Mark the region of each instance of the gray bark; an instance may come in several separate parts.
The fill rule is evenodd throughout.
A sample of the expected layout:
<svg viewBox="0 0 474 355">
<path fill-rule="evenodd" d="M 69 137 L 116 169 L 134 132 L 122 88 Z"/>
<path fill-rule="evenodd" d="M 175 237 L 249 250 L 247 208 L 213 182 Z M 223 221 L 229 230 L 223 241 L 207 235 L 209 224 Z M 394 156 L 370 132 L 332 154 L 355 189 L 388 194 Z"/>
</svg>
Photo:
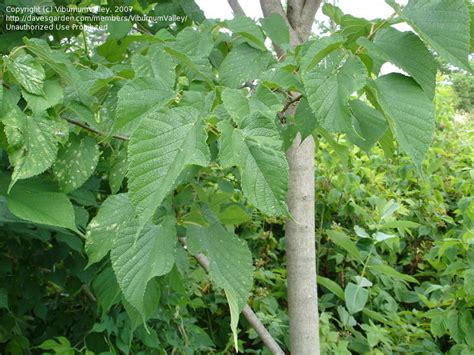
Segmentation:
<svg viewBox="0 0 474 355">
<path fill-rule="evenodd" d="M 269 332 L 258 318 L 251 308 L 247 303 L 242 311 L 242 313 L 250 324 L 255 330 L 265 345 L 274 355 L 284 355 L 284 352 Z M 196 254 L 195 258 L 203 269 L 207 272 L 209 272 L 209 267 L 210 263 L 207 257 L 203 254 Z M 183 247 L 187 250 L 186 238 L 179 238 L 180 241 Z"/>
<path fill-rule="evenodd" d="M 289 186 L 287 199 L 290 215 L 286 223 L 285 233 L 288 279 L 288 301 L 290 329 L 291 355 L 320 355 L 319 334 L 319 321 L 316 276 L 315 212 L 314 180 L 315 165 L 314 167 L 315 149 L 314 139 L 311 135 L 302 142 L 299 134 L 286 154 L 289 165 Z M 308 39 L 316 12 L 321 4 L 321 0 L 288 0 L 286 16 L 279 0 L 260 0 L 263 13 L 267 16 L 272 12 L 278 13 L 288 20 L 290 31 L 290 43 L 294 48 Z M 294 114 L 295 104 L 287 112 L 288 116 Z"/>
<path fill-rule="evenodd" d="M 298 42 L 298 38 L 296 33 L 293 28 L 289 22 L 286 14 L 280 1 L 281 0 L 260 0 L 260 3 L 263 15 L 266 17 L 273 13 L 276 13 L 283 17 L 283 18 L 288 25 L 290 33 L 290 43 L 294 43 Z"/>
<path fill-rule="evenodd" d="M 228 0 L 228 3 L 232 10 L 234 15 L 237 16 L 246 16 L 246 15 L 240 4 L 238 0 Z"/>
<path fill-rule="evenodd" d="M 311 32 L 312 26 L 314 22 L 315 16 L 322 3 L 322 0 L 305 0 L 305 3 L 301 13 L 301 38 L 304 40 L 308 39 Z"/>
<path fill-rule="evenodd" d="M 290 215 L 286 223 L 285 234 L 288 277 L 288 301 L 290 329 L 291 355 L 320 355 L 319 336 L 319 322 L 316 275 L 315 212 L 314 179 L 315 165 L 314 167 L 315 149 L 314 139 L 311 135 L 302 142 L 299 134 L 286 154 L 289 165 L 289 182 L 287 199 Z M 321 4 L 322 0 L 287 0 L 287 11 L 285 12 L 280 0 L 260 0 L 261 8 L 265 17 L 274 12 L 281 15 L 289 25 L 290 35 L 290 43 L 294 48 L 308 39 L 316 13 Z M 234 8 L 238 0 L 228 0 L 236 14 L 243 11 Z M 287 112 L 288 116 L 294 114 L 296 105 L 292 105 Z M 281 59 L 280 50 L 275 48 Z"/>
<path fill-rule="evenodd" d="M 320 354 L 319 345 L 319 321 L 316 276 L 315 220 L 314 173 L 314 154 L 315 144 L 312 136 L 307 137 L 301 144 L 301 138 L 299 134 L 287 153 L 290 172 L 289 178 L 288 205 L 291 217 L 287 220 L 285 229 L 288 282 L 288 301 L 290 328 L 291 354 L 296 355 L 303 355 Z"/>
<path fill-rule="evenodd" d="M 287 12 L 287 16 L 290 23 L 295 31 L 296 31 L 301 42 L 304 42 L 308 37 L 311 32 L 312 25 L 314 21 L 315 15 L 321 4 L 323 0 L 288 0 Z"/>
</svg>

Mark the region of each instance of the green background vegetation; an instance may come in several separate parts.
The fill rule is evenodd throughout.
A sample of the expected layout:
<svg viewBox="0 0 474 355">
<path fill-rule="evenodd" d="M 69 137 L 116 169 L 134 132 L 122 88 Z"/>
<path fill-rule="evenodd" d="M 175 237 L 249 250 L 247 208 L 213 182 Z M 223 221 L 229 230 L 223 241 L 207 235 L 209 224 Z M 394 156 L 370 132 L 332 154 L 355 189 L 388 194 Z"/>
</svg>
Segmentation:
<svg viewBox="0 0 474 355">
<path fill-rule="evenodd" d="M 473 77 L 446 67 L 439 76 L 435 99 L 437 116 L 434 142 L 423 162 L 423 176 L 413 161 L 396 147 L 383 149 L 378 145 L 368 154 L 348 142 L 343 135 L 317 135 L 316 186 L 318 285 L 321 326 L 321 353 L 326 354 L 376 353 L 469 354 L 474 352 L 474 161 Z M 65 209 L 60 228 L 26 221 L 10 212 L 26 209 L 21 203 L 30 195 L 6 196 L 12 170 L 7 150 L 11 149 L 1 123 L 0 128 L 0 341 L 0 353 L 15 354 L 43 352 L 63 354 L 86 353 L 181 354 L 234 352 L 229 309 L 224 292 L 212 283 L 209 276 L 183 248 L 176 251 L 175 263 L 170 272 L 153 280 L 146 289 L 153 302 L 144 306 L 147 319 L 146 328 L 138 312 L 124 300 L 108 258 L 92 265 L 85 251 L 84 239 L 65 228 L 84 231 L 108 196 L 126 190 L 123 186 L 125 151 L 120 140 L 100 136 L 101 156 L 95 149 L 95 135 L 76 126 L 56 126 L 66 131 L 70 130 L 71 141 L 90 153 L 92 169 L 79 187 L 61 178 L 61 171 L 74 168 L 67 164 L 75 159 L 62 150 L 61 157 L 51 171 L 32 179 L 17 181 L 18 190 L 34 191 L 37 186 L 50 186 L 54 178 L 73 203 L 75 223 L 71 228 Z M 259 317 L 285 350 L 289 347 L 287 310 L 284 223 L 284 217 L 268 217 L 249 204 L 243 195 L 238 179 L 220 166 L 212 164 L 201 169 L 196 179 L 183 178 L 172 198 L 178 217 L 190 220 L 203 218 L 199 211 L 187 207 L 205 204 L 223 223 L 236 225 L 235 233 L 248 244 L 255 266 L 254 283 L 249 302 Z M 102 71 L 88 72 L 97 98 L 117 80 L 101 64 L 118 62 L 137 44 L 114 39 L 100 46 L 93 59 Z M 239 348 L 246 353 L 267 353 L 256 334 L 242 318 L 239 329 Z M 36 101 L 24 93 L 29 108 L 39 111 L 46 105 L 48 109 L 57 105 L 54 80 L 48 83 L 49 102 Z M 207 96 L 197 91 L 184 91 L 182 102 L 201 107 Z M 90 103 L 105 116 L 115 104 L 104 95 L 104 100 Z M 1 47 L 4 55 L 21 42 L 21 38 L 8 38 L 15 45 Z M 97 123 L 97 131 L 108 131 L 111 123 L 106 120 Z M 132 76 L 130 68 L 113 68 L 123 76 Z M 66 46 L 72 54 L 82 43 L 73 41 Z M 184 89 L 190 85 L 183 76 L 177 87 Z M 209 133 L 212 148 L 218 137 Z M 186 9 L 197 17 L 201 15 L 192 8 Z M 45 75 L 49 79 L 55 74 L 50 71 Z M 63 57 L 55 57 L 60 66 Z M 215 144 L 211 156 L 217 155 Z"/>
<path fill-rule="evenodd" d="M 342 141 L 331 145 L 321 139 L 317 162 L 318 269 L 321 316 L 322 352 L 339 354 L 360 353 L 386 354 L 392 352 L 470 354 L 474 346 L 472 312 L 474 305 L 474 239 L 473 156 L 474 124 L 471 105 L 460 117 L 456 105 L 466 93 L 454 91 L 450 75 L 442 77 L 436 95 L 438 124 L 433 145 L 425 162 L 426 175 L 420 179 L 413 164 L 406 156 L 396 153 L 389 160 L 378 147 L 369 156 Z M 176 270 L 159 280 L 161 304 L 148 324 L 150 335 L 141 325 L 132 333 L 130 319 L 122 306 L 96 303 L 93 293 L 114 291 L 108 285 L 94 287 L 101 281 L 92 282 L 95 273 L 104 276 L 110 269 L 83 269 L 87 262 L 83 249 L 83 241 L 74 235 L 20 222 L 9 213 L 2 198 L 0 221 L 2 229 L 0 271 L 0 341 L 5 352 L 20 353 L 49 339 L 45 344 L 55 349 L 74 347 L 79 351 L 104 352 L 162 353 L 165 349 L 179 353 L 210 352 L 214 349 L 232 350 L 228 310 L 224 294 L 212 288 L 206 273 L 195 263 L 186 261 L 186 255 L 181 255 L 183 274 Z M 256 283 L 251 298 L 252 305 L 272 333 L 284 345 L 287 341 L 287 330 L 283 222 L 256 215 L 251 222 L 249 213 L 243 213 L 239 233 L 249 244 L 256 266 Z M 363 312 L 350 316 L 344 307 L 344 286 L 362 273 L 367 280 L 368 300 Z M 97 175 L 75 194 L 75 204 L 93 216 L 102 197 L 101 187 L 105 182 Z M 252 329 L 241 332 L 240 339 L 247 352 L 258 351 L 263 347 Z M 213 179 L 205 179 L 200 183 L 210 196 L 217 199 L 223 194 Z M 364 269 L 371 246 L 367 234 L 385 233 L 372 252 L 368 268 Z M 391 269 L 376 269 L 382 259 L 389 263 Z M 9 165 L 4 155 L 3 169 Z"/>
</svg>

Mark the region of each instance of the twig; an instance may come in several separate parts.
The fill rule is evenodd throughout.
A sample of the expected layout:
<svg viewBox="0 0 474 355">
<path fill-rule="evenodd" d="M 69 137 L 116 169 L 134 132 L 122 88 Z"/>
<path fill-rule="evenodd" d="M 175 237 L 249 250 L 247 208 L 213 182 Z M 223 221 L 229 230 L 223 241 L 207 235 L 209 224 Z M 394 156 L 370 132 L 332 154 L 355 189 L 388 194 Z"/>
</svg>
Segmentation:
<svg viewBox="0 0 474 355">
<path fill-rule="evenodd" d="M 91 60 L 90 56 L 89 51 L 87 40 L 87 37 L 84 29 L 83 28 L 82 32 L 84 48 L 84 50 L 88 59 Z"/>
<path fill-rule="evenodd" d="M 81 289 L 88 298 L 95 303 L 98 301 L 91 291 L 88 285 L 84 284 L 81 287 Z"/>
<path fill-rule="evenodd" d="M 101 136 L 107 136 L 109 135 L 89 126 L 84 123 L 80 121 L 68 118 L 65 118 L 66 121 L 72 124 L 80 127 L 86 130 L 94 133 Z M 128 136 L 120 135 L 113 135 L 110 137 L 120 140 L 124 141 L 128 141 L 129 137 Z"/>
<path fill-rule="evenodd" d="M 228 0 L 229 5 L 231 8 L 234 14 L 235 15 L 242 16 L 246 16 L 246 15 L 240 4 L 238 0 Z"/>
<path fill-rule="evenodd" d="M 261 322 L 253 311 L 247 303 L 242 311 L 242 313 L 247 320 L 255 330 L 260 337 L 263 342 L 272 353 L 276 355 L 284 355 L 284 352 L 269 332 Z M 202 268 L 207 272 L 209 272 L 209 261 L 205 255 L 201 254 L 198 254 L 194 256 Z M 186 238 L 182 237 L 184 238 L 179 238 L 181 244 L 187 251 Z"/>
<path fill-rule="evenodd" d="M 72 124 L 80 127 L 90 132 L 97 134 L 97 135 L 106 137 L 109 136 L 108 134 L 91 127 L 81 121 L 69 118 L 65 118 L 66 121 Z M 301 94 L 294 97 L 286 103 L 282 110 L 279 113 L 280 116 L 284 114 L 288 109 L 291 105 L 300 100 L 304 96 Z M 112 138 L 124 141 L 128 141 L 129 137 L 125 135 L 111 135 Z"/>
<path fill-rule="evenodd" d="M 298 101 L 300 101 L 303 96 L 302 94 L 301 94 L 294 97 L 286 103 L 282 110 L 278 113 L 281 115 L 285 113 L 291 105 Z"/>
<path fill-rule="evenodd" d="M 278 355 L 283 355 L 285 354 L 279 345 L 258 318 L 254 312 L 248 304 L 246 304 L 242 311 L 242 313 L 247 320 L 252 326 L 267 347 L 273 354 Z"/>
<path fill-rule="evenodd" d="M 370 40 L 374 37 L 376 33 L 380 30 L 396 16 L 396 12 L 394 13 L 386 19 L 381 22 L 378 26 L 376 26 L 373 23 L 367 36 L 367 39 Z M 359 45 L 355 53 L 356 55 L 360 54 L 363 49 L 363 46 Z"/>
</svg>

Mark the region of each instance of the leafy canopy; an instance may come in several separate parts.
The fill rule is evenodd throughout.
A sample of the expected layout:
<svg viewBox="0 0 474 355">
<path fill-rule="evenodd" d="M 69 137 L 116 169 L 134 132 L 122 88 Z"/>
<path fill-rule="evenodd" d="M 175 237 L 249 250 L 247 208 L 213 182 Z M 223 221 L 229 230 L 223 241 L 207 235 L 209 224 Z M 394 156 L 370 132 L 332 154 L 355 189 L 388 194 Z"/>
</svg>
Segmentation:
<svg viewBox="0 0 474 355">
<path fill-rule="evenodd" d="M 89 264 L 99 263 L 107 268 L 96 276 L 109 279 L 114 291 L 98 290 L 99 301 L 105 311 L 120 298 L 131 319 L 145 321 L 156 304 L 152 301 L 157 279 L 178 269 L 176 246 L 179 238 L 187 238 L 192 254 L 205 253 L 210 261 L 209 276 L 216 286 L 224 290 L 230 307 L 232 330 L 236 347 L 238 318 L 252 290 L 253 275 L 252 258 L 245 240 L 236 234 L 236 227 L 250 218 L 246 209 L 277 218 L 288 217 L 286 198 L 289 174 L 285 151 L 299 131 L 303 136 L 314 135 L 335 144 L 333 136 L 342 134 L 367 152 L 374 146 L 392 144 L 391 136 L 421 172 L 423 160 L 432 140 L 435 115 L 433 100 L 437 67 L 433 51 L 453 65 L 470 71 L 468 60 L 470 31 L 467 4 L 462 0 L 410 0 L 404 8 L 389 0 L 397 13 L 391 19 L 370 21 L 345 15 L 335 6 L 325 5 L 323 11 L 338 26 L 335 33 L 313 39 L 295 48 L 289 46 L 289 31 L 281 17 L 275 13 L 258 23 L 244 16 L 222 22 L 206 19 L 193 1 L 177 1 L 160 4 L 153 10 L 156 14 L 174 7 L 190 16 L 187 22 L 165 28 L 159 25 L 143 29 L 143 24 L 117 26 L 102 44 L 82 49 L 76 32 L 67 34 L 76 45 L 64 50 L 55 32 L 52 40 L 13 37 L 4 53 L 0 97 L 1 146 L 8 154 L 9 171 L 2 179 L 1 195 L 7 200 L 8 210 L 19 219 L 56 228 L 68 234 L 67 229 L 85 237 Z M 80 205 L 89 199 L 82 188 L 99 176 L 107 176 L 110 186 L 100 187 L 105 193 L 96 216 L 91 219 Z M 367 300 L 366 284 L 350 283 L 343 294 L 350 314 L 361 311 Z M 394 63 L 407 74 L 380 74 L 384 62 Z M 267 45 L 267 37 L 286 54 L 279 60 Z M 391 25 L 406 21 L 415 32 L 400 32 Z M 299 103 L 295 116 L 288 115 L 288 106 Z M 202 177 L 212 178 L 209 186 L 202 186 Z M 210 186 L 222 191 L 214 197 Z M 336 243 L 349 246 L 340 236 Z"/>
</svg>

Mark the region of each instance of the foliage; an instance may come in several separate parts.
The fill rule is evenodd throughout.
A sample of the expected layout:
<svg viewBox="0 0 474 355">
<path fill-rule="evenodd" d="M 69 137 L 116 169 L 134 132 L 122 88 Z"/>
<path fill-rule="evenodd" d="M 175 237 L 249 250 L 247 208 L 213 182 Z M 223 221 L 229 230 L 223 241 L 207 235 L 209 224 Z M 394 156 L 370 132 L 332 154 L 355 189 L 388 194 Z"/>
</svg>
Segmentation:
<svg viewBox="0 0 474 355">
<path fill-rule="evenodd" d="M 2 32 L 3 50 L 0 93 L 0 223 L 2 227 L 0 270 L 0 342 L 5 352 L 15 354 L 39 349 L 60 353 L 88 352 L 144 353 L 232 351 L 233 346 L 249 353 L 262 347 L 254 331 L 238 330 L 238 316 L 248 300 L 282 345 L 288 347 L 282 227 L 287 211 L 288 166 L 284 152 L 298 132 L 318 138 L 318 191 L 319 251 L 323 344 L 327 351 L 384 353 L 405 351 L 467 353 L 474 347 L 472 315 L 472 182 L 472 153 L 455 130 L 447 130 L 425 161 L 435 127 L 435 106 L 433 102 L 436 68 L 431 49 L 452 64 L 467 68 L 469 19 L 464 1 L 411 0 L 405 9 L 390 1 L 397 14 L 394 19 L 367 21 L 342 14 L 335 6 L 325 5 L 324 12 L 339 26 L 336 33 L 290 48 L 287 28 L 275 29 L 283 20 L 272 15 L 259 24 L 242 16 L 230 21 L 207 20 L 192 0 L 180 0 L 162 3 L 133 2 L 134 14 L 172 12 L 188 14 L 188 20 L 175 25 L 124 23 L 100 40 L 89 41 L 87 32 L 26 33 L 23 39 Z M 379 73 L 383 62 L 392 62 L 412 76 Z M 266 37 L 286 51 L 286 57 L 279 62 L 265 44 Z M 190 255 L 206 254 L 210 261 L 209 275 L 200 268 Z M 405 34 L 390 26 L 398 21 L 407 21 L 418 34 Z M 286 114 L 290 102 L 302 101 L 294 117 Z M 436 24 L 441 20 L 453 22 L 440 32 Z M 394 51 L 392 43 L 400 44 L 401 52 Z M 390 166 L 384 158 L 394 155 Z"/>
<path fill-rule="evenodd" d="M 319 235 L 321 246 L 318 257 L 321 307 L 333 320 L 326 336 L 333 338 L 332 351 L 342 344 L 355 353 L 404 353 L 409 352 L 462 354 L 472 352 L 473 346 L 470 334 L 474 325 L 472 312 L 473 302 L 469 279 L 472 268 L 472 229 L 473 217 L 470 211 L 473 207 L 472 162 L 472 120 L 467 123 L 452 122 L 452 115 L 449 126 L 437 130 L 434 143 L 424 164 L 428 173 L 423 180 L 417 179 L 416 171 L 406 158 L 397 154 L 387 163 L 380 149 L 376 148 L 370 160 L 358 150 L 351 149 L 342 140 L 339 154 L 324 143 L 325 149 L 320 149 L 318 181 L 318 216 L 320 223 Z M 439 92 L 446 91 L 441 86 Z"/>
<path fill-rule="evenodd" d="M 457 95 L 457 109 L 463 111 L 467 113 L 472 113 L 474 105 L 474 75 L 466 75 L 463 73 L 456 73 L 451 76 L 453 82 L 453 87 Z"/>
</svg>

